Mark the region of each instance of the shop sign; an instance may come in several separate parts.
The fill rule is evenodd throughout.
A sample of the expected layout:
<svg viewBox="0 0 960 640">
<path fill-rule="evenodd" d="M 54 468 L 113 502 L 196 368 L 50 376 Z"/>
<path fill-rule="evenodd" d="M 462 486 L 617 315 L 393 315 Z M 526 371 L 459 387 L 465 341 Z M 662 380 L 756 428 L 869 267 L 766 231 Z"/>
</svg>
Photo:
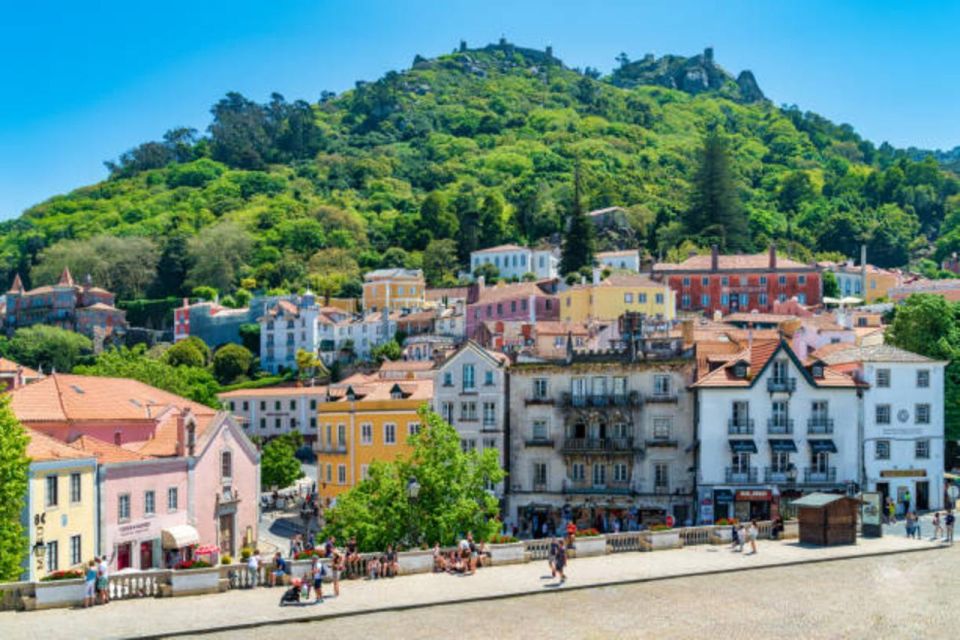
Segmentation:
<svg viewBox="0 0 960 640">
<path fill-rule="evenodd" d="M 153 522 L 146 520 L 139 522 L 121 525 L 117 530 L 117 539 L 124 540 L 130 538 L 134 538 L 143 537 L 144 535 L 152 530 Z"/>
<path fill-rule="evenodd" d="M 771 501 L 771 492 L 768 490 L 741 490 L 736 492 L 736 501 Z"/>
<path fill-rule="evenodd" d="M 734 497 L 732 491 L 728 490 L 719 490 L 714 490 L 714 499 L 717 504 L 725 503 L 726 504 L 732 503 Z"/>
<path fill-rule="evenodd" d="M 915 477 L 926 477 L 926 469 L 905 469 L 903 470 L 885 470 L 880 472 L 880 476 L 886 478 Z"/>
</svg>

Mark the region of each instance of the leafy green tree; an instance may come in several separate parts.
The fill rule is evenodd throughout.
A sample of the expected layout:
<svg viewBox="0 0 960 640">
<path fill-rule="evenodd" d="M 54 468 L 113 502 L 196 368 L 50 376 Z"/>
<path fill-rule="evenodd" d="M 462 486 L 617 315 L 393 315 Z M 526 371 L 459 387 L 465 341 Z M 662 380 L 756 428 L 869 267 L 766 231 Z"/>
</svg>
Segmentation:
<svg viewBox="0 0 960 640">
<path fill-rule="evenodd" d="M 21 563 L 29 550 L 29 542 L 22 523 L 23 502 L 28 490 L 28 475 L 29 461 L 26 454 L 29 437 L 9 406 L 9 396 L 3 395 L 0 399 L 0 582 L 19 581 L 22 571 Z"/>
<path fill-rule="evenodd" d="M 205 228 L 189 242 L 189 253 L 191 265 L 187 279 L 188 286 L 208 285 L 224 292 L 229 292 L 236 288 L 241 267 L 249 256 L 252 246 L 249 235 L 236 224 L 229 222 L 222 222 L 217 225 Z"/>
<path fill-rule="evenodd" d="M 328 379 L 330 375 L 321 359 L 315 353 L 302 349 L 298 349 L 295 356 L 298 374 L 301 379 L 312 379 L 310 378 Z"/>
<path fill-rule="evenodd" d="M 465 452 L 461 449 L 459 433 L 425 405 L 420 411 L 421 430 L 408 440 L 414 449 L 408 458 L 390 462 L 376 461 L 369 467 L 369 478 L 338 498 L 336 506 L 327 511 L 324 535 L 334 535 L 341 539 L 355 536 L 362 551 L 382 550 L 389 544 L 411 547 L 438 542 L 442 545 L 450 545 L 470 530 L 478 540 L 486 540 L 499 529 L 497 500 L 485 487 L 503 480 L 505 473 L 499 464 L 499 453 L 491 449 Z M 407 487 L 412 479 L 420 486 L 415 500 L 410 498 Z"/>
<path fill-rule="evenodd" d="M 402 356 L 402 348 L 395 338 L 371 349 L 371 358 L 378 363 L 381 363 L 385 360 L 398 361 Z"/>
<path fill-rule="evenodd" d="M 715 240 L 723 250 L 736 251 L 747 250 L 752 244 L 749 234 L 747 219 L 741 204 L 734 176 L 727 138 L 714 128 L 705 137 L 692 187 L 691 203 L 684 215 L 684 223 L 688 233 L 704 239 Z"/>
<path fill-rule="evenodd" d="M 834 273 L 829 271 L 824 271 L 822 274 L 822 281 L 823 297 L 830 297 L 839 298 L 840 294 L 839 284 Z"/>
<path fill-rule="evenodd" d="M 218 292 L 215 288 L 207 286 L 197 286 L 192 288 L 191 292 L 193 297 L 208 301 L 214 301 L 218 296 Z"/>
<path fill-rule="evenodd" d="M 478 265 L 476 269 L 475 268 L 472 275 L 476 278 L 483 277 L 486 283 L 491 284 L 497 281 L 500 277 L 499 269 L 492 263 L 487 263 L 485 262 Z"/>
<path fill-rule="evenodd" d="M 457 257 L 457 249 L 456 242 L 451 239 L 445 238 L 437 240 L 432 240 L 427 246 L 423 253 L 422 260 L 424 275 L 427 283 L 433 286 L 438 286 L 455 281 L 459 263 Z"/>
<path fill-rule="evenodd" d="M 167 236 L 164 242 L 156 268 L 156 276 L 151 286 L 150 291 L 152 296 L 158 298 L 170 296 L 180 296 L 186 294 L 185 283 L 190 265 L 190 259 L 188 249 L 189 235 L 181 232 L 177 232 Z"/>
<path fill-rule="evenodd" d="M 450 209 L 442 193 L 434 191 L 425 198 L 420 208 L 420 216 L 423 227 L 431 232 L 434 238 L 440 239 L 455 238 L 460 226 L 458 218 Z"/>
<path fill-rule="evenodd" d="M 248 308 L 253 298 L 253 294 L 245 288 L 240 288 L 234 294 L 235 308 Z"/>
<path fill-rule="evenodd" d="M 31 277 L 37 284 L 51 284 L 57 281 L 64 267 L 68 267 L 79 282 L 84 282 L 89 274 L 93 283 L 114 292 L 121 299 L 141 298 L 155 277 L 158 260 L 158 251 L 153 241 L 143 237 L 129 237 L 123 238 L 107 235 L 98 235 L 86 240 L 62 240 L 41 252 L 38 263 L 31 269 Z"/>
<path fill-rule="evenodd" d="M 574 191 L 572 209 L 568 219 L 562 249 L 560 271 L 564 274 L 568 274 L 578 271 L 582 268 L 592 266 L 594 261 L 595 245 L 595 231 L 593 223 L 588 217 L 583 209 L 581 198 L 581 180 L 579 168 L 576 168 L 574 179 Z"/>
<path fill-rule="evenodd" d="M 15 361 L 32 368 L 42 367 L 48 373 L 54 370 L 63 373 L 68 373 L 87 356 L 92 352 L 93 345 L 90 339 L 83 335 L 49 325 L 33 325 L 35 326 L 17 329 L 7 345 L 8 357 Z"/>
<path fill-rule="evenodd" d="M 264 491 L 274 488 L 284 488 L 291 485 L 302 476 L 301 464 L 295 456 L 296 450 L 288 438 L 273 438 L 262 449 L 260 462 L 261 478 L 261 486 Z"/>
<path fill-rule="evenodd" d="M 176 343 L 164 352 L 163 357 L 163 361 L 172 366 L 184 366 L 202 368 L 208 365 L 210 360 L 210 349 L 199 337 L 191 336 Z"/>
<path fill-rule="evenodd" d="M 250 370 L 253 363 L 254 357 L 250 351 L 241 345 L 231 343 L 220 347 L 213 356 L 212 368 L 214 377 L 222 384 L 226 385 L 234 382 L 240 377 L 247 374 Z"/>
<path fill-rule="evenodd" d="M 243 323 L 239 329 L 239 333 L 243 346 L 255 355 L 259 355 L 260 341 L 260 325 L 256 323 Z"/>
</svg>

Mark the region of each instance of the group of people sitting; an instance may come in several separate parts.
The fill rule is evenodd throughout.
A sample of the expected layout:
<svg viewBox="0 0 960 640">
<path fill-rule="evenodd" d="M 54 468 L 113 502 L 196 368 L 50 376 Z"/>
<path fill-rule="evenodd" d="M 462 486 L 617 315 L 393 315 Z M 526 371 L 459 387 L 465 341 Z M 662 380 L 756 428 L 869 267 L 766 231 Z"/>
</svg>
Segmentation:
<svg viewBox="0 0 960 640">
<path fill-rule="evenodd" d="M 476 543 L 471 532 L 468 532 L 465 538 L 461 539 L 456 549 L 445 552 L 440 548 L 439 542 L 435 544 L 433 551 L 434 565 L 434 572 L 441 573 L 443 572 L 462 575 L 473 575 L 478 567 L 484 564 L 489 564 L 490 554 L 485 542 Z"/>
</svg>

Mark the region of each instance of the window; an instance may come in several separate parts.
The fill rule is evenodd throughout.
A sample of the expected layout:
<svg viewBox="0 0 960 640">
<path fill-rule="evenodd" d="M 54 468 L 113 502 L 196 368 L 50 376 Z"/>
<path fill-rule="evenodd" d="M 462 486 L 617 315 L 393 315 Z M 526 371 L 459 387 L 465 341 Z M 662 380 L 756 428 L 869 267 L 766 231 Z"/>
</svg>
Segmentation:
<svg viewBox="0 0 960 640">
<path fill-rule="evenodd" d="M 475 370 L 473 364 L 464 364 L 462 369 L 463 379 L 463 390 L 471 390 L 475 388 Z"/>
<path fill-rule="evenodd" d="M 710 303 L 710 295 L 708 294 L 702 294 L 701 297 L 701 306 L 704 307 L 709 307 Z"/>
<path fill-rule="evenodd" d="M 118 521 L 123 522 L 130 520 L 130 494 L 122 494 L 118 496 Z"/>
<path fill-rule="evenodd" d="M 82 552 L 81 535 L 75 535 L 70 537 L 70 543 L 71 565 L 79 565 L 82 561 Z"/>
<path fill-rule="evenodd" d="M 709 277 L 702 277 L 701 280 L 701 285 L 704 286 L 709 286 Z"/>
<path fill-rule="evenodd" d="M 326 424 L 326 441 L 328 446 L 332 446 L 333 441 L 332 438 L 332 424 Z"/>
<path fill-rule="evenodd" d="M 281 429 L 282 427 L 282 419 L 278 417 L 279 418 L 275 418 L 275 425 L 274 425 L 276 429 Z"/>
<path fill-rule="evenodd" d="M 637 297 L 639 305 L 640 304 L 646 304 L 647 302 L 647 294 L 645 293 L 638 293 Z"/>
<path fill-rule="evenodd" d="M 689 308 L 690 304 L 690 296 L 687 294 L 683 294 L 681 298 L 681 304 L 683 308 Z"/>
<path fill-rule="evenodd" d="M 533 396 L 537 399 L 546 399 L 548 391 L 547 380 L 546 378 L 535 378 L 533 381 Z"/>
<path fill-rule="evenodd" d="M 918 370 L 916 373 L 916 386 L 919 388 L 928 388 L 930 385 L 930 370 Z"/>
<path fill-rule="evenodd" d="M 466 438 L 461 440 L 461 448 L 464 453 L 467 453 L 476 450 L 476 440 L 471 438 L 471 439 Z"/>
<path fill-rule="evenodd" d="M 417 435 L 420 431 L 420 422 L 412 422 L 407 424 L 408 436 Z"/>
<path fill-rule="evenodd" d="M 811 472 L 821 474 L 829 472 L 829 453 L 823 452 L 811 451 Z"/>
<path fill-rule="evenodd" d="M 731 459 L 731 469 L 734 474 L 748 474 L 750 471 L 751 454 L 743 452 L 744 453 L 733 453 Z"/>
<path fill-rule="evenodd" d="M 373 437 L 372 430 L 372 424 L 368 423 L 363 423 L 365 424 L 361 424 L 361 444 L 367 445 L 372 444 Z"/>
<path fill-rule="evenodd" d="M 725 276 L 721 278 L 721 283 L 723 287 L 725 287 L 729 286 L 729 278 Z"/>
<path fill-rule="evenodd" d="M 915 424 L 930 424 L 930 405 L 925 403 L 915 405 Z"/>
<path fill-rule="evenodd" d="M 546 440 L 548 437 L 548 428 L 546 420 L 534 420 L 532 424 L 532 434 L 534 440 Z"/>
<path fill-rule="evenodd" d="M 764 306 L 768 304 L 768 295 L 765 293 L 760 293 L 758 297 L 758 301 L 760 305 Z"/>
<path fill-rule="evenodd" d="M 46 507 L 56 507 L 58 504 L 58 475 L 48 475 L 46 478 Z"/>
<path fill-rule="evenodd" d="M 875 460 L 890 460 L 890 440 L 877 440 L 875 443 Z"/>
<path fill-rule="evenodd" d="M 338 484 L 342 485 L 346 484 L 346 467 L 343 463 L 337 466 L 337 480 Z"/>
<path fill-rule="evenodd" d="M 152 489 L 144 492 L 144 515 L 155 515 L 155 493 Z"/>
<path fill-rule="evenodd" d="M 486 426 L 494 425 L 496 421 L 496 402 L 483 402 L 483 424 Z"/>
<path fill-rule="evenodd" d="M 785 275 L 781 275 L 780 277 L 779 275 L 778 281 L 780 285 L 786 285 L 787 281 L 787 279 Z"/>
<path fill-rule="evenodd" d="M 316 399 L 311 399 L 310 402 L 309 406 L 310 410 L 316 410 L 316 406 L 317 402 Z"/>
<path fill-rule="evenodd" d="M 917 440 L 915 444 L 915 458 L 920 459 L 928 459 L 930 456 L 930 440 Z"/>
<path fill-rule="evenodd" d="M 309 420 L 309 424 L 310 428 L 315 429 L 317 428 L 317 421 L 316 417 L 310 417 Z"/>
<path fill-rule="evenodd" d="M 396 443 L 396 424 L 384 424 L 384 443 L 392 445 Z"/>
<path fill-rule="evenodd" d="M 483 446 L 484 450 L 497 449 L 497 442 L 495 438 L 483 438 Z"/>
<path fill-rule="evenodd" d="M 629 293 L 624 293 L 624 302 L 627 304 L 632 304 L 633 302 L 633 294 L 628 292 Z"/>
<path fill-rule="evenodd" d="M 48 572 L 56 571 L 59 569 L 58 558 L 58 541 L 49 541 L 46 546 L 46 568 Z"/>
<path fill-rule="evenodd" d="M 595 463 L 592 465 L 593 485 L 598 486 L 603 486 L 606 482 L 606 465 L 599 463 Z"/>
<path fill-rule="evenodd" d="M 890 411 L 890 404 L 880 404 L 875 406 L 875 422 L 878 424 L 889 425 L 891 416 Z"/>
<path fill-rule="evenodd" d="M 461 420 L 466 421 L 473 421 L 477 420 L 477 403 L 472 401 L 461 403 Z"/>
<path fill-rule="evenodd" d="M 664 294 L 662 293 L 659 293 L 655 294 L 655 303 L 658 304 L 663 304 L 664 302 Z"/>
<path fill-rule="evenodd" d="M 260 409 L 261 411 L 265 411 L 266 409 L 266 401 L 261 401 L 260 404 Z"/>
<path fill-rule="evenodd" d="M 798 278 L 798 284 L 801 285 L 805 285 L 806 283 L 806 276 L 804 275 L 799 275 Z"/>
<path fill-rule="evenodd" d="M 612 430 L 611 434 L 613 438 L 618 439 L 626 439 L 630 437 L 630 425 L 625 422 L 615 422 L 612 426 Z"/>
<path fill-rule="evenodd" d="M 221 479 L 232 479 L 232 453 L 229 451 L 223 451 L 221 454 Z"/>
<path fill-rule="evenodd" d="M 734 425 L 740 427 L 746 427 L 749 422 L 749 401 L 734 401 L 732 404 L 732 420 Z"/>
<path fill-rule="evenodd" d="M 773 380 L 777 383 L 784 383 L 788 380 L 789 367 L 786 360 L 775 360 L 772 375 Z"/>
<path fill-rule="evenodd" d="M 669 396 L 671 392 L 671 379 L 669 375 L 656 375 L 654 378 L 654 395 L 659 396 Z"/>
<path fill-rule="evenodd" d="M 760 276 L 759 281 L 760 285 L 766 285 L 767 283 L 767 277 L 765 276 Z"/>
<path fill-rule="evenodd" d="M 452 402 L 447 401 L 443 401 L 441 404 L 441 415 L 444 420 L 448 423 L 452 425 L 453 423 L 454 410 L 454 406 Z"/>
<path fill-rule="evenodd" d="M 547 481 L 547 464 L 542 462 L 535 462 L 533 465 L 533 481 L 534 485 L 545 485 Z"/>
<path fill-rule="evenodd" d="M 361 464 L 360 469 L 361 480 L 367 480 L 369 477 L 369 466 L 366 464 Z"/>
<path fill-rule="evenodd" d="M 790 463 L 790 455 L 788 452 L 780 451 L 771 451 L 771 471 L 774 473 L 785 473 L 789 471 Z"/>
<path fill-rule="evenodd" d="M 176 512 L 178 509 L 178 487 L 169 487 L 167 493 L 167 504 L 168 512 Z"/>
<path fill-rule="evenodd" d="M 665 463 L 656 463 L 654 466 L 654 485 L 658 488 L 664 488 L 669 486 L 669 466 Z"/>
<path fill-rule="evenodd" d="M 260 429 L 266 429 L 267 427 L 266 420 L 265 418 L 261 418 L 260 421 Z"/>
<path fill-rule="evenodd" d="M 576 482 L 582 482 L 585 477 L 585 468 L 583 463 L 573 463 L 571 466 L 571 479 Z"/>
<path fill-rule="evenodd" d="M 618 463 L 613 465 L 614 475 L 614 482 L 620 483 L 624 483 L 628 481 L 628 469 L 627 464 L 623 463 Z"/>
<path fill-rule="evenodd" d="M 70 477 L 70 503 L 75 504 L 80 503 L 82 499 L 81 480 L 81 475 L 78 473 L 72 473 Z"/>
<path fill-rule="evenodd" d="M 889 369 L 877 369 L 876 376 L 876 386 L 879 388 L 889 388 L 890 386 L 891 375 Z"/>
<path fill-rule="evenodd" d="M 683 286 L 690 286 L 691 282 L 691 278 L 689 277 L 683 277 L 682 282 Z"/>
<path fill-rule="evenodd" d="M 289 409 L 292 411 L 296 410 L 296 401 L 294 400 L 290 400 L 289 403 Z"/>
<path fill-rule="evenodd" d="M 724 292 L 721 296 L 721 306 L 728 306 L 729 302 L 729 295 L 725 293 Z"/>
<path fill-rule="evenodd" d="M 491 369 L 484 372 L 484 382 L 485 386 L 492 386 L 495 384 L 494 379 L 494 373 Z"/>
<path fill-rule="evenodd" d="M 653 438 L 660 440 L 668 440 L 670 437 L 672 429 L 672 418 L 668 417 L 654 417 L 652 422 L 653 430 Z"/>
<path fill-rule="evenodd" d="M 274 404 L 275 406 L 275 410 L 277 410 L 277 411 L 281 410 L 281 401 L 277 400 Z"/>
<path fill-rule="evenodd" d="M 805 305 L 806 303 L 806 294 L 804 293 L 798 293 L 797 296 L 797 300 L 800 305 Z"/>
</svg>

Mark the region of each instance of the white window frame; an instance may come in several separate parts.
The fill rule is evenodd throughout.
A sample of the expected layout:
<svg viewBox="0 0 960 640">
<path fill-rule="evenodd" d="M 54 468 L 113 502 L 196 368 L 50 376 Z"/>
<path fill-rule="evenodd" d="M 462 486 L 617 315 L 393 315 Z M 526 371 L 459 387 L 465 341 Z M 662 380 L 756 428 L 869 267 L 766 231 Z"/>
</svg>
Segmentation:
<svg viewBox="0 0 960 640">
<path fill-rule="evenodd" d="M 383 428 L 384 440 L 384 445 L 396 445 L 396 423 L 385 423 Z"/>
</svg>

